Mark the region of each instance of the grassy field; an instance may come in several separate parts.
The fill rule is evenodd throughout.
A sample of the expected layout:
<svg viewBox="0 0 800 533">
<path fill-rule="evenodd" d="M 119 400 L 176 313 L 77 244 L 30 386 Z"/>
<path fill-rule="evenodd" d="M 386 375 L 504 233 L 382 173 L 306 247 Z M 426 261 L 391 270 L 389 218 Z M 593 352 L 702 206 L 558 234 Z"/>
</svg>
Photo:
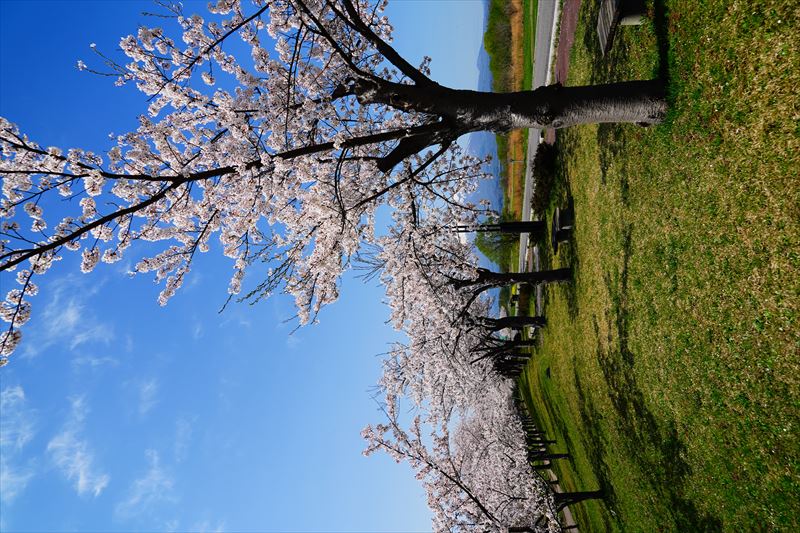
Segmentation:
<svg viewBox="0 0 800 533">
<path fill-rule="evenodd" d="M 800 6 L 796 1 L 659 0 L 650 10 L 649 24 L 621 28 L 610 55 L 601 60 L 597 43 L 595 2 L 583 2 L 570 68 L 569 86 L 667 76 L 671 110 L 664 124 L 651 128 L 609 125 L 580 127 L 558 132 L 556 174 L 548 211 L 573 203 L 576 217 L 575 236 L 555 253 L 543 242 L 543 267 L 572 265 L 576 282 L 545 289 L 545 312 L 549 324 L 519 385 L 536 420 L 559 442 L 552 451 L 569 450 L 573 457 L 555 468 L 565 490 L 605 489 L 607 498 L 574 506 L 573 511 L 582 531 L 800 531 L 800 223 L 800 48 L 797 36 Z"/>
</svg>

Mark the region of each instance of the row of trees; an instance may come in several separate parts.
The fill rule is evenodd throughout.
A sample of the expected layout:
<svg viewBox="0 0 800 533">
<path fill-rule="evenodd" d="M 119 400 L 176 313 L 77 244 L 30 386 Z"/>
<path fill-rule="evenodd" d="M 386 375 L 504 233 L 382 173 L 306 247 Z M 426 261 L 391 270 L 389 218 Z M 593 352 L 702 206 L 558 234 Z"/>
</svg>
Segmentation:
<svg viewBox="0 0 800 533">
<path fill-rule="evenodd" d="M 101 54 L 104 63 L 89 70 L 116 76 L 119 84 L 134 84 L 148 97 L 149 107 L 136 130 L 119 136 L 106 153 L 40 146 L 7 120 L 0 119 L 2 198 L 0 205 L 0 268 L 5 276 L 14 271 L 18 285 L 7 293 L 0 315 L 9 325 L 0 338 L 0 362 L 5 363 L 21 340 L 20 329 L 31 316 L 30 298 L 38 292 L 36 282 L 67 252 L 81 253 L 81 271 L 89 273 L 101 262 L 116 263 L 138 240 L 161 243 L 159 252 L 138 262 L 136 272 L 151 272 L 164 285 L 158 300 L 164 305 L 185 280 L 196 254 L 210 251 L 214 236 L 234 266 L 228 292 L 243 299 L 260 299 L 280 290 L 294 296 L 302 325 L 314 321 L 322 307 L 337 300 L 341 273 L 359 262 L 384 282 L 394 325 L 407 333 L 407 344 L 395 347 L 387 358 L 382 382 L 388 423 L 365 429 L 370 451 L 381 449 L 414 465 L 427 488 L 438 529 L 557 528 L 556 503 L 548 485 L 532 474 L 518 417 L 514 414 L 510 381 L 502 376 L 516 344 L 497 335 L 498 330 L 544 325 L 543 318 L 499 318 L 492 316 L 489 289 L 507 284 L 563 281 L 570 272 L 503 274 L 477 268 L 472 248 L 458 231 L 476 226 L 488 213 L 485 206 L 468 200 L 485 174 L 484 161 L 464 152 L 455 140 L 467 133 L 482 130 L 500 132 L 522 127 L 561 127 L 592 122 L 658 123 L 665 111 L 663 88 L 658 81 L 638 81 L 589 87 L 550 87 L 518 93 L 496 94 L 443 87 L 429 77 L 428 59 L 414 67 L 391 46 L 391 26 L 383 14 L 385 1 L 349 0 L 217 0 L 206 18 L 183 13 L 179 4 L 168 7 L 174 28 L 143 28 L 119 42 L 127 64 Z M 407 429 L 397 417 L 400 398 L 409 398 L 420 412 Z M 253 60 L 241 61 L 226 51 L 227 40 L 242 39 Z M 382 205 L 392 208 L 389 228 L 376 227 L 376 213 Z M 260 280 L 243 292 L 243 277 L 249 267 Z M 432 432 L 431 448 L 423 428 Z"/>
<path fill-rule="evenodd" d="M 548 452 L 547 446 L 552 443 L 523 416 L 513 394 L 518 374 L 531 355 L 523 350 L 532 346 L 532 335 L 520 335 L 546 325 L 544 316 L 492 316 L 493 303 L 485 289 L 509 283 L 548 283 L 569 281 L 569 269 L 550 272 L 501 274 L 477 268 L 471 247 L 437 217 L 437 226 L 428 226 L 425 218 L 399 239 L 392 234 L 382 246 L 386 259 L 381 265 L 382 280 L 388 291 L 394 324 L 408 335 L 408 343 L 395 346 L 386 360 L 381 385 L 386 395 L 386 413 L 389 423 L 366 428 L 364 435 L 370 443 L 369 453 L 381 448 L 397 459 L 410 461 L 429 492 L 438 530 L 560 531 L 558 512 L 566 505 L 599 496 L 600 492 L 556 493 L 550 483 L 534 471 L 550 469 L 552 461 L 568 455 Z M 407 398 L 416 406 L 417 416 L 405 429 L 398 415 L 398 398 Z M 464 459 L 479 450 L 485 450 L 484 462 Z M 423 427 L 428 431 L 432 448 L 424 448 Z M 440 208 L 439 217 L 452 211 Z M 472 265 L 469 279 L 462 275 Z M 463 432 L 470 436 L 455 440 Z"/>
</svg>

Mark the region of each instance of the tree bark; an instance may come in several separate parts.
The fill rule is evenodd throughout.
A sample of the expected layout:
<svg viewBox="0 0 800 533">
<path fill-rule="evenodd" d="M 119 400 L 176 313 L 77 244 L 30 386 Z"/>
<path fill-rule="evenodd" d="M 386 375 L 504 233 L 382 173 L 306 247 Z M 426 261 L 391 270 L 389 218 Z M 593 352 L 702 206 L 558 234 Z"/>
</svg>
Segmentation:
<svg viewBox="0 0 800 533">
<path fill-rule="evenodd" d="M 511 317 L 492 318 L 488 317 L 480 317 L 480 322 L 492 331 L 498 331 L 506 328 L 521 329 L 528 326 L 539 327 L 544 327 L 546 324 L 546 319 L 541 316 L 535 316 L 531 317 L 523 316 L 515 316 Z"/>
<path fill-rule="evenodd" d="M 493 272 L 482 268 L 478 270 L 478 278 L 470 280 L 454 280 L 456 287 L 461 288 L 478 285 L 486 285 L 487 287 L 494 287 L 519 283 L 535 284 L 571 281 L 572 275 L 571 268 L 564 268 L 534 272 L 511 272 L 507 273 Z"/>
<path fill-rule="evenodd" d="M 595 86 L 569 87 L 554 85 L 533 90 L 507 94 L 507 112 L 511 122 L 507 129 L 528 128 L 562 128 L 576 125 L 600 123 L 622 123 L 653 124 L 661 122 L 665 116 L 667 107 L 663 82 L 656 80 L 622 82 Z"/>
<path fill-rule="evenodd" d="M 527 353 L 515 353 L 506 353 L 498 357 L 500 359 L 506 361 L 515 361 L 526 362 L 531 359 L 531 354 Z"/>
<path fill-rule="evenodd" d="M 537 235 L 543 235 L 547 230 L 547 225 L 545 221 L 512 221 L 505 222 L 481 224 L 470 226 L 456 226 L 454 230 L 460 233 L 479 232 L 494 232 L 511 234 L 530 233 Z"/>
<path fill-rule="evenodd" d="M 561 493 L 554 493 L 554 499 L 558 511 L 562 510 L 564 507 L 590 499 L 599 499 L 604 497 L 604 493 L 601 489 L 596 491 L 571 492 Z"/>
<path fill-rule="evenodd" d="M 667 109 L 664 83 L 660 80 L 632 81 L 581 87 L 565 87 L 558 84 L 527 91 L 499 93 L 451 89 L 435 83 L 420 85 L 373 80 L 358 80 L 354 86 L 354 91 L 361 103 L 382 103 L 399 109 L 437 115 L 452 125 L 452 130 L 456 135 L 476 131 L 504 132 L 521 128 L 559 128 L 592 123 L 622 123 L 655 124 L 663 120 Z"/>
<path fill-rule="evenodd" d="M 433 132 L 408 134 L 377 164 L 380 171 L 388 171 L 405 158 L 435 144 L 448 143 L 467 133 L 479 131 L 502 133 L 521 128 L 562 128 L 582 124 L 605 123 L 633 123 L 645 125 L 660 123 L 666 115 L 667 106 L 664 82 L 660 80 L 632 81 L 591 86 L 567 87 L 557 84 L 529 91 L 498 93 L 452 89 L 428 80 L 424 83 L 407 84 L 369 77 L 360 77 L 353 80 L 349 90 L 361 104 L 382 104 L 407 112 L 423 113 L 432 117 L 427 124 L 437 126 Z"/>
<path fill-rule="evenodd" d="M 558 442 L 555 440 L 535 439 L 532 439 L 531 438 L 530 443 L 536 445 L 540 445 L 555 444 Z"/>
<path fill-rule="evenodd" d="M 529 339 L 521 340 L 498 341 L 497 346 L 493 346 L 484 350 L 491 351 L 499 349 L 507 351 L 517 347 L 530 347 L 535 346 L 535 340 Z"/>
<path fill-rule="evenodd" d="M 567 453 L 562 453 L 548 454 L 544 453 L 540 454 L 536 453 L 534 457 L 538 460 L 550 460 L 557 459 L 568 458 L 571 456 Z"/>
</svg>

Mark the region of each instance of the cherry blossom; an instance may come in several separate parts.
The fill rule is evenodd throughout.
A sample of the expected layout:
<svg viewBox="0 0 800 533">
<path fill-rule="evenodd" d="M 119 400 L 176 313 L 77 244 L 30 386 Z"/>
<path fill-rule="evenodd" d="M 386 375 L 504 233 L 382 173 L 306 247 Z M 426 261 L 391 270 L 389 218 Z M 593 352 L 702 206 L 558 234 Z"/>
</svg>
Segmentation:
<svg viewBox="0 0 800 533">
<path fill-rule="evenodd" d="M 534 474 L 527 460 L 520 422 L 512 414 L 510 387 L 504 386 L 487 390 L 484 400 L 458 419 L 449 417 L 432 424 L 426 423 L 421 415 L 416 415 L 405 428 L 400 418 L 397 398 L 389 394 L 385 410 L 387 423 L 366 427 L 362 433 L 368 444 L 364 455 L 385 451 L 398 462 L 407 461 L 416 472 L 428 495 L 428 503 L 434 513 L 433 531 L 491 531 L 506 532 L 510 530 L 548 532 L 560 531 L 555 502 L 545 482 Z"/>
</svg>

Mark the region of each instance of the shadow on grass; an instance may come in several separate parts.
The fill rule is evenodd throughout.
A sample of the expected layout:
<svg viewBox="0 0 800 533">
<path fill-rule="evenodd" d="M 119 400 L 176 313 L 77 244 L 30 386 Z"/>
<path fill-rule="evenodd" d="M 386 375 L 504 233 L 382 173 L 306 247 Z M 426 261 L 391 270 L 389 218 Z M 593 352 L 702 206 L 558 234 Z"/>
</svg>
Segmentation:
<svg viewBox="0 0 800 533">
<path fill-rule="evenodd" d="M 578 293 L 577 289 L 578 283 L 578 276 L 580 272 L 580 256 L 574 230 L 570 233 L 568 241 L 560 244 L 558 254 L 560 257 L 560 263 L 564 266 L 569 266 L 572 270 L 573 277 L 572 282 L 561 285 L 568 309 L 568 313 L 571 320 L 575 320 L 578 316 L 579 312 Z M 575 213 L 575 224 L 578 225 L 580 219 L 574 209 L 574 202 L 569 184 L 569 182 L 566 182 L 564 192 L 567 197 L 563 200 L 562 207 L 566 207 Z"/>
<path fill-rule="evenodd" d="M 666 86 L 670 87 L 670 64 L 669 55 L 670 47 L 668 35 L 668 26 L 669 12 L 664 0 L 654 0 L 653 5 L 653 22 L 658 51 L 657 77 L 665 82 Z"/>
<path fill-rule="evenodd" d="M 594 25 L 588 25 L 584 40 L 585 44 L 593 53 L 592 71 L 591 78 L 593 83 L 606 83 L 616 81 L 624 81 L 620 77 L 620 72 L 627 62 L 629 45 L 626 39 L 616 39 L 613 48 L 605 58 L 601 56 L 596 33 L 589 31 Z M 666 88 L 669 108 L 673 109 L 675 87 L 670 84 L 670 47 L 668 34 L 669 20 L 669 12 L 664 0 L 654 0 L 650 14 L 656 39 L 657 53 L 658 58 L 653 73 L 654 78 L 662 80 Z M 624 156 L 627 152 L 627 141 L 626 132 L 631 130 L 620 124 L 599 124 L 597 132 L 597 141 L 600 151 L 601 183 L 606 185 L 608 176 L 608 171 L 613 161 L 625 160 Z M 623 205 L 629 205 L 629 185 L 626 168 L 621 170 L 619 182 Z M 588 12 L 590 17 L 596 21 L 598 7 L 591 7 Z"/>
<path fill-rule="evenodd" d="M 585 430 L 582 439 L 585 445 L 585 450 L 594 473 L 598 480 L 600 488 L 605 494 L 604 500 L 607 507 L 612 510 L 615 516 L 619 516 L 616 494 L 610 480 L 610 474 L 608 466 L 604 459 L 607 453 L 601 425 L 602 415 L 595 407 L 593 402 L 586 394 L 577 370 L 577 363 L 573 363 L 574 376 L 579 405 L 579 411 L 582 426 Z M 601 517 L 606 531 L 611 531 L 620 527 L 613 528 L 611 522 L 612 518 L 608 512 L 602 512 Z"/>
<path fill-rule="evenodd" d="M 601 172 L 601 183 L 606 186 L 608 178 L 608 171 L 614 161 L 625 160 L 627 145 L 627 138 L 623 126 L 619 124 L 600 124 L 597 129 L 597 143 L 599 150 L 599 164 Z M 624 168 L 623 171 L 619 172 L 620 178 L 619 184 L 620 188 L 621 198 L 624 205 L 629 205 L 629 185 L 627 177 L 627 172 Z"/>
<path fill-rule="evenodd" d="M 632 226 L 628 225 L 623 232 L 623 267 L 616 280 L 606 273 L 606 282 L 612 301 L 612 310 L 607 315 L 609 336 L 607 346 L 614 346 L 614 333 L 617 338 L 618 350 L 604 347 L 602 343 L 597 347 L 597 358 L 609 391 L 609 397 L 618 415 L 619 435 L 623 436 L 627 454 L 636 461 L 643 475 L 647 476 L 654 490 L 660 494 L 666 508 L 670 510 L 673 520 L 679 531 L 721 531 L 722 522 L 715 517 L 700 513 L 693 501 L 682 497 L 684 481 L 693 474 L 690 465 L 683 459 L 686 449 L 679 437 L 674 422 L 668 423 L 666 428 L 661 428 L 652 412 L 648 409 L 642 391 L 638 386 L 634 370 L 635 356 L 629 348 L 628 269 L 632 248 Z"/>
<path fill-rule="evenodd" d="M 583 45 L 595 60 L 592 62 L 590 79 L 592 84 L 616 81 L 624 81 L 616 78 L 617 71 L 627 63 L 629 54 L 629 45 L 626 39 L 621 38 L 619 31 L 625 31 L 624 27 L 619 28 L 611 49 L 606 56 L 602 54 L 596 28 L 599 14 L 600 2 L 582 2 L 580 17 L 583 19 L 584 32 L 582 36 Z M 663 80 L 668 88 L 671 80 L 670 71 L 669 10 L 664 0 L 653 0 L 650 14 L 656 41 L 658 60 L 653 73 L 654 78 Z"/>
<path fill-rule="evenodd" d="M 580 269 L 578 249 L 574 230 L 569 234 L 569 239 L 558 246 L 558 253 L 554 254 L 549 233 L 545 239 L 539 240 L 540 259 L 541 269 L 571 267 L 573 274 L 573 281 L 565 283 L 560 283 L 557 287 L 545 286 L 543 292 L 543 307 L 546 308 L 555 289 L 563 291 L 568 303 L 570 319 L 575 319 L 578 314 L 577 281 L 576 277 Z M 550 189 L 547 193 L 545 217 L 549 224 L 557 207 L 562 209 L 568 208 L 575 214 L 575 218 L 580 219 L 575 213 L 574 204 L 568 173 L 567 161 L 574 156 L 575 138 L 569 131 L 565 131 L 563 135 L 559 135 L 553 149 L 554 153 L 552 178 Z"/>
</svg>

